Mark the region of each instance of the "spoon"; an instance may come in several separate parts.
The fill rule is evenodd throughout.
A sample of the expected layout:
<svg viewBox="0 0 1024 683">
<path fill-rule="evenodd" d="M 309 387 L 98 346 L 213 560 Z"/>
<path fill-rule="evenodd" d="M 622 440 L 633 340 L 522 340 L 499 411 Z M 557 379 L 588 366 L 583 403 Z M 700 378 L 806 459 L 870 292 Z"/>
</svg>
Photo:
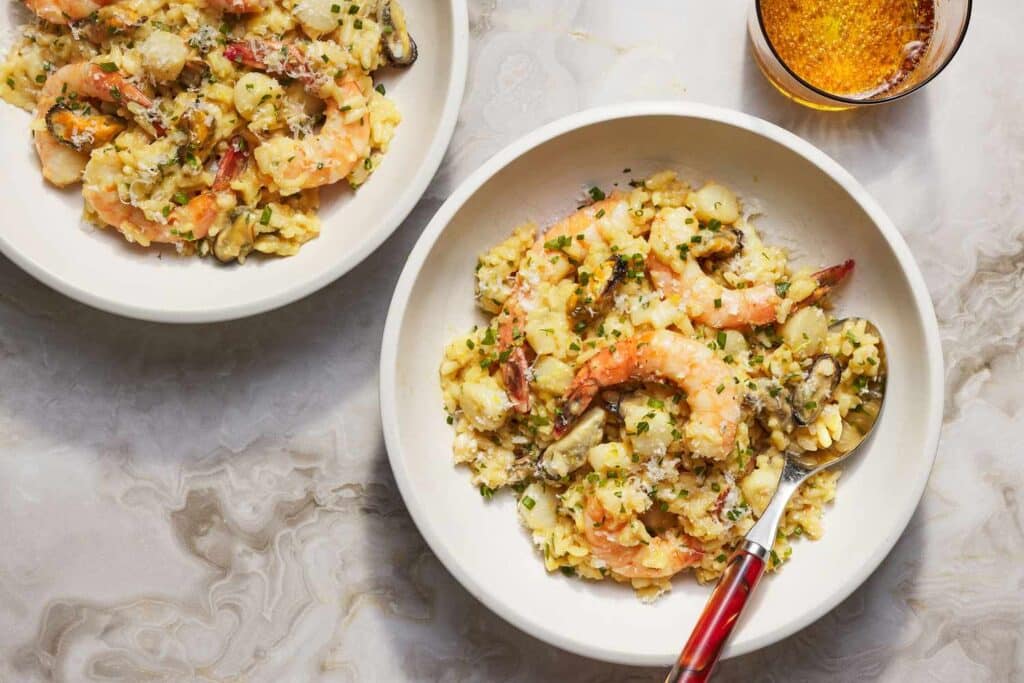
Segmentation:
<svg viewBox="0 0 1024 683">
<path fill-rule="evenodd" d="M 666 683 L 690 683 L 708 680 L 753 590 L 762 576 L 788 502 L 792 496 L 809 477 L 841 462 L 858 450 L 873 429 L 881 410 L 887 373 L 884 348 L 879 331 L 869 322 L 866 329 L 880 340 L 878 346 L 881 363 L 877 380 L 863 389 L 869 397 L 864 404 L 862 413 L 848 413 L 843 430 L 854 429 L 855 443 L 841 437 L 845 450 L 838 450 L 837 445 L 819 452 L 797 454 L 787 453 L 778 486 L 765 510 L 732 555 L 687 642 L 666 679 Z M 835 321 L 830 328 L 841 327 L 848 319 Z"/>
</svg>

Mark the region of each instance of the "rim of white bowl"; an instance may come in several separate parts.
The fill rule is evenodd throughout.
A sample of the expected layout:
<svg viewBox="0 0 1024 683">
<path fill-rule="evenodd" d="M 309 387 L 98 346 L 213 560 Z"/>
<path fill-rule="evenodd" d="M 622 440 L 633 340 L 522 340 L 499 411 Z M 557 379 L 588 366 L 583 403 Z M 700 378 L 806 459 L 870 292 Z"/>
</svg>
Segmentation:
<svg viewBox="0 0 1024 683">
<path fill-rule="evenodd" d="M 267 312 L 297 301 L 321 289 L 349 272 L 379 247 L 405 220 L 422 197 L 441 164 L 454 132 L 463 96 L 467 74 L 469 30 L 467 0 L 448 0 L 451 8 L 452 52 L 452 66 L 447 86 L 446 99 L 437 131 L 423 163 L 380 223 L 384 227 L 356 249 L 346 253 L 336 264 L 317 277 L 297 284 L 257 301 L 222 306 L 196 311 L 170 311 L 124 303 L 92 293 L 65 280 L 60 273 L 50 270 L 13 247 L 0 234 L 0 252 L 22 269 L 44 284 L 77 301 L 107 312 L 145 321 L 169 323 L 204 323 L 229 321 Z"/>
<path fill-rule="evenodd" d="M 623 104 L 589 109 L 564 117 L 524 136 L 507 146 L 468 177 L 439 209 L 415 245 L 400 276 L 388 311 L 383 336 L 380 373 L 380 406 L 385 442 L 392 470 L 404 501 L 423 538 L 450 573 L 477 599 L 502 618 L 528 634 L 575 654 L 614 663 L 643 666 L 670 666 L 678 653 L 655 655 L 633 655 L 579 641 L 520 615 L 513 605 L 486 591 L 458 565 L 439 533 L 428 522 L 399 453 L 400 443 L 395 409 L 398 337 L 411 289 L 433 245 L 463 204 L 491 177 L 525 153 L 554 138 L 583 127 L 615 119 L 643 116 L 676 116 L 712 120 L 753 132 L 784 146 L 814 164 L 837 183 L 861 206 L 892 248 L 909 283 L 922 320 L 929 378 L 933 389 L 928 408 L 925 453 L 929 460 L 917 480 L 909 483 L 910 492 L 901 508 L 892 511 L 899 522 L 870 557 L 865 558 L 851 581 L 837 587 L 828 598 L 762 636 L 746 642 L 741 646 L 727 645 L 722 658 L 743 655 L 775 643 L 810 625 L 842 602 L 874 572 L 902 536 L 920 502 L 934 465 L 942 421 L 944 395 L 942 354 L 938 326 L 932 302 L 921 273 L 903 237 L 881 207 L 849 172 L 812 144 L 781 127 L 745 113 L 699 103 L 653 102 Z"/>
</svg>

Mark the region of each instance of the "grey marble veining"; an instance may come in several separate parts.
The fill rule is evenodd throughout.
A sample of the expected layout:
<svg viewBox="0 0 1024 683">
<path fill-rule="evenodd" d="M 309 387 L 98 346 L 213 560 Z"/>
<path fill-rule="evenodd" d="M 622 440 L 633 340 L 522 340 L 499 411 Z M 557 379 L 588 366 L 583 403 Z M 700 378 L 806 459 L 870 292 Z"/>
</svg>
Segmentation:
<svg viewBox="0 0 1024 683">
<path fill-rule="evenodd" d="M 750 61 L 744 33 L 745 2 L 578 0 L 473 0 L 471 9 L 471 67 L 459 126 L 443 167 L 417 209 L 391 239 L 354 272 L 305 300 L 258 318 L 217 325 L 174 327 L 125 320 L 74 304 L 0 259 L 0 659 L 0 681 L 92 681 L 659 680 L 660 671 L 609 666 L 557 651 L 507 625 L 471 598 L 432 557 L 404 509 L 387 466 L 377 410 L 378 347 L 390 294 L 408 250 L 441 201 L 469 172 L 514 138 L 548 121 L 586 106 L 648 98 L 697 100 L 734 107 L 779 123 L 825 149 L 867 186 L 902 230 L 925 274 L 939 317 L 946 361 L 947 407 L 938 461 L 923 502 L 894 551 L 862 588 L 820 621 L 777 645 L 722 665 L 724 681 L 1024 681 L 1024 464 L 1019 451 L 1024 435 L 1024 108 L 1024 5 L 1010 0 L 978 3 L 963 51 L 939 79 L 912 98 L 867 111 L 824 115 L 799 108 L 774 93 Z"/>
</svg>

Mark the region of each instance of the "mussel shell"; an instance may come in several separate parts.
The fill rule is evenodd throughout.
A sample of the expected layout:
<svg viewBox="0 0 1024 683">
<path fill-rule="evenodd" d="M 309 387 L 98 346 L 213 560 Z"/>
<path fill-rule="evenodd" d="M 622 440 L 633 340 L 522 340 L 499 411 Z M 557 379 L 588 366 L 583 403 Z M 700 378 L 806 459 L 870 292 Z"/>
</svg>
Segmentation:
<svg viewBox="0 0 1024 683">
<path fill-rule="evenodd" d="M 386 0 L 378 7 L 378 21 L 387 31 L 382 39 L 383 49 L 390 63 L 396 66 L 406 67 L 412 65 L 418 57 L 418 46 L 408 31 L 404 11 L 396 0 Z"/>
<path fill-rule="evenodd" d="M 786 387 L 770 379 L 760 379 L 755 382 L 755 388 L 748 391 L 744 398 L 746 405 L 750 407 L 759 423 L 769 432 L 776 429 L 786 432 L 790 430 L 793 420 L 793 411 L 790 392 Z"/>
<path fill-rule="evenodd" d="M 570 314 L 575 320 L 588 322 L 607 312 L 613 304 L 615 288 L 626 279 L 629 272 L 629 264 L 623 256 L 617 255 L 602 265 L 599 272 L 592 274 L 592 286 L 583 288 L 585 293 L 589 291 L 593 295 L 583 296 L 574 294 L 570 300 Z"/>
<path fill-rule="evenodd" d="M 221 263 L 229 263 L 235 261 L 243 261 L 249 253 L 253 250 L 255 237 L 254 230 L 254 224 L 250 216 L 243 213 L 238 216 L 218 233 L 213 243 L 213 254 Z"/>
<path fill-rule="evenodd" d="M 79 152 L 87 152 L 111 141 L 126 128 L 125 123 L 115 117 L 99 113 L 86 113 L 79 111 L 62 102 L 54 105 L 46 112 L 45 119 L 47 129 L 59 142 Z"/>
<path fill-rule="evenodd" d="M 186 62 L 177 80 L 187 89 L 191 91 L 197 90 L 202 86 L 203 82 L 210 78 L 211 68 L 204 60 L 198 59 L 191 59 Z"/>
<path fill-rule="evenodd" d="M 813 358 L 812 362 L 803 378 L 792 391 L 793 419 L 800 425 L 807 425 L 813 422 L 819 416 L 827 402 L 831 399 L 833 393 L 840 380 L 841 370 L 835 359 L 830 354 L 822 354 Z"/>
</svg>

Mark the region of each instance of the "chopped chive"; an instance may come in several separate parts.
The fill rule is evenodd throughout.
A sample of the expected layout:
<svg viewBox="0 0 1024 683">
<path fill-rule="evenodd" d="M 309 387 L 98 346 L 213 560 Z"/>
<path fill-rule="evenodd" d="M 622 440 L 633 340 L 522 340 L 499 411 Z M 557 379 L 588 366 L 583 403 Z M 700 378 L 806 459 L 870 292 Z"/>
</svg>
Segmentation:
<svg viewBox="0 0 1024 683">
<path fill-rule="evenodd" d="M 272 214 L 272 210 L 270 206 L 265 206 L 261 214 L 259 221 L 261 225 L 268 225 L 271 219 Z"/>
<path fill-rule="evenodd" d="M 385 87 L 382 83 L 378 83 L 375 87 L 374 89 L 379 93 L 384 96 L 386 93 Z"/>
<path fill-rule="evenodd" d="M 591 187 L 587 192 L 594 201 L 600 201 L 605 199 L 606 197 L 605 193 L 599 188 L 595 186 L 596 187 Z"/>
<path fill-rule="evenodd" d="M 98 64 L 101 70 L 106 73 L 112 73 L 117 71 L 118 67 L 115 63 L 111 62 L 105 62 Z"/>
<path fill-rule="evenodd" d="M 521 501 L 522 505 L 528 510 L 532 510 L 535 505 L 535 500 L 528 496 L 524 496 Z"/>
<path fill-rule="evenodd" d="M 172 200 L 174 203 L 180 206 L 186 204 L 188 201 L 188 199 L 184 192 L 178 192 L 173 195 Z"/>
</svg>

